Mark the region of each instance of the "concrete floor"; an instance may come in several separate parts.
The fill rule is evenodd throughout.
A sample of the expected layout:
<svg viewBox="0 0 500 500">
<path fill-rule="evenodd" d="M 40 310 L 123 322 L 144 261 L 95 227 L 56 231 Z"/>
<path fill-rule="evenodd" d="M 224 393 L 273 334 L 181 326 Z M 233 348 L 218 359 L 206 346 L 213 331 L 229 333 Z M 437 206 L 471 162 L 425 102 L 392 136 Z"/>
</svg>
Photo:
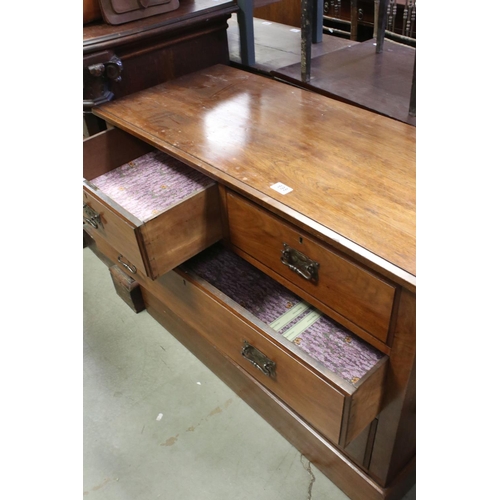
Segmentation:
<svg viewBox="0 0 500 500">
<path fill-rule="evenodd" d="M 156 499 L 183 500 L 252 500 L 262 498 L 270 500 L 348 500 L 343 493 L 152 318 L 145 312 L 135 314 L 116 294 L 106 266 L 88 249 L 83 249 L 83 295 L 84 299 L 83 348 L 84 385 L 83 390 L 83 496 L 91 500 L 152 500 Z M 415 485 L 404 500 L 416 499 Z"/>
</svg>

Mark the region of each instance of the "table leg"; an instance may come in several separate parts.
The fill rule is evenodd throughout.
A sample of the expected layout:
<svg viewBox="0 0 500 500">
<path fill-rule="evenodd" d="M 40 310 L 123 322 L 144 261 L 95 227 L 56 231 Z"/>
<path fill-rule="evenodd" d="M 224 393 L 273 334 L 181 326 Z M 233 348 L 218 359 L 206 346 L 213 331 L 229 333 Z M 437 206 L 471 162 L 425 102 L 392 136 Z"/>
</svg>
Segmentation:
<svg viewBox="0 0 500 500">
<path fill-rule="evenodd" d="M 383 52 L 383 47 L 384 41 L 388 15 L 387 11 L 388 5 L 388 0 L 380 0 L 379 11 L 378 19 L 376 20 L 377 24 L 376 49 L 377 54 Z"/>
<path fill-rule="evenodd" d="M 254 4 L 253 0 L 237 0 L 239 8 L 237 13 L 237 17 L 240 35 L 240 55 L 242 64 L 248 66 L 255 66 L 255 44 L 254 39 L 253 12 Z"/>
</svg>

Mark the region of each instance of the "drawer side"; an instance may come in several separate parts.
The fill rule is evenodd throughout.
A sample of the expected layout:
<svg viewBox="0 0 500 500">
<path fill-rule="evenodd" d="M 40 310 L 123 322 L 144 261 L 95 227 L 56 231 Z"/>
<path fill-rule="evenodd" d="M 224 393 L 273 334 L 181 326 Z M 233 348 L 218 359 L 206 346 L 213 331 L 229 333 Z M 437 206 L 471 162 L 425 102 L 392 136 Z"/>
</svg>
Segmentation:
<svg viewBox="0 0 500 500">
<path fill-rule="evenodd" d="M 342 446 L 346 446 L 358 436 L 371 422 L 380 413 L 384 389 L 385 376 L 389 358 L 385 357 L 378 363 L 364 379 L 360 381 L 359 386 L 356 391 L 350 398 L 349 405 L 348 418 L 345 423 L 345 427 L 343 431 Z"/>
<path fill-rule="evenodd" d="M 177 266 L 221 239 L 222 235 L 219 195 L 217 184 L 213 185 L 183 201 L 170 209 L 167 216 L 160 216 L 145 223 L 140 229 L 145 248 L 151 268 L 152 280 Z"/>
</svg>

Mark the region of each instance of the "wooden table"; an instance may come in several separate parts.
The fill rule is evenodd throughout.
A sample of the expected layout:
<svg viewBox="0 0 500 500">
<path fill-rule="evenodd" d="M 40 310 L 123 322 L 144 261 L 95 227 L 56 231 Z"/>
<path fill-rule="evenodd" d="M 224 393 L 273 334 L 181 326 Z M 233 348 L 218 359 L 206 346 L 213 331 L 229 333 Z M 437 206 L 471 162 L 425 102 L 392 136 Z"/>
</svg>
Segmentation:
<svg viewBox="0 0 500 500">
<path fill-rule="evenodd" d="M 147 310 L 237 393 L 354 500 L 399 500 L 415 481 L 416 254 L 415 215 L 415 127 L 281 82 L 224 65 L 217 65 L 95 107 L 94 114 L 115 127 L 90 138 L 84 142 L 84 222 L 101 251 L 121 271 L 139 283 Z M 136 158 L 153 147 L 211 180 L 204 189 L 173 205 L 171 212 L 160 209 L 141 221 L 95 187 L 120 164 L 135 172 Z M 314 356 L 280 334 L 269 323 L 249 312 L 251 298 L 270 288 L 294 294 L 344 330 L 336 348 L 322 347 Z M 229 256 L 215 272 L 215 280 L 225 270 L 229 289 L 245 289 L 249 274 L 263 273 L 250 280 L 254 289 L 242 302 L 210 280 L 211 259 L 204 278 L 192 263 L 203 246 L 211 252 L 216 239 L 221 239 Z M 328 352 L 336 356 L 339 349 L 356 365 L 373 355 L 376 363 L 356 377 L 346 379 L 322 361 Z M 164 230 L 170 222 L 177 233 L 174 239 Z M 253 270 L 242 271 L 238 259 Z M 118 189 L 124 191 L 120 172 Z"/>
</svg>

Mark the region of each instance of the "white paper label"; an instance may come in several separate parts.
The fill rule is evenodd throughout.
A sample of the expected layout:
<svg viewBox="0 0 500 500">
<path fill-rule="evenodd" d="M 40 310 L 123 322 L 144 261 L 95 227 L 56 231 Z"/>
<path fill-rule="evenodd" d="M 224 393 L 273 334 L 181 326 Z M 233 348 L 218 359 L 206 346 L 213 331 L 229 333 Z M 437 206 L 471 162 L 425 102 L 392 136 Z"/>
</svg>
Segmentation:
<svg viewBox="0 0 500 500">
<path fill-rule="evenodd" d="M 270 187 L 281 194 L 285 195 L 293 191 L 293 189 L 280 182 L 278 182 Z"/>
</svg>

